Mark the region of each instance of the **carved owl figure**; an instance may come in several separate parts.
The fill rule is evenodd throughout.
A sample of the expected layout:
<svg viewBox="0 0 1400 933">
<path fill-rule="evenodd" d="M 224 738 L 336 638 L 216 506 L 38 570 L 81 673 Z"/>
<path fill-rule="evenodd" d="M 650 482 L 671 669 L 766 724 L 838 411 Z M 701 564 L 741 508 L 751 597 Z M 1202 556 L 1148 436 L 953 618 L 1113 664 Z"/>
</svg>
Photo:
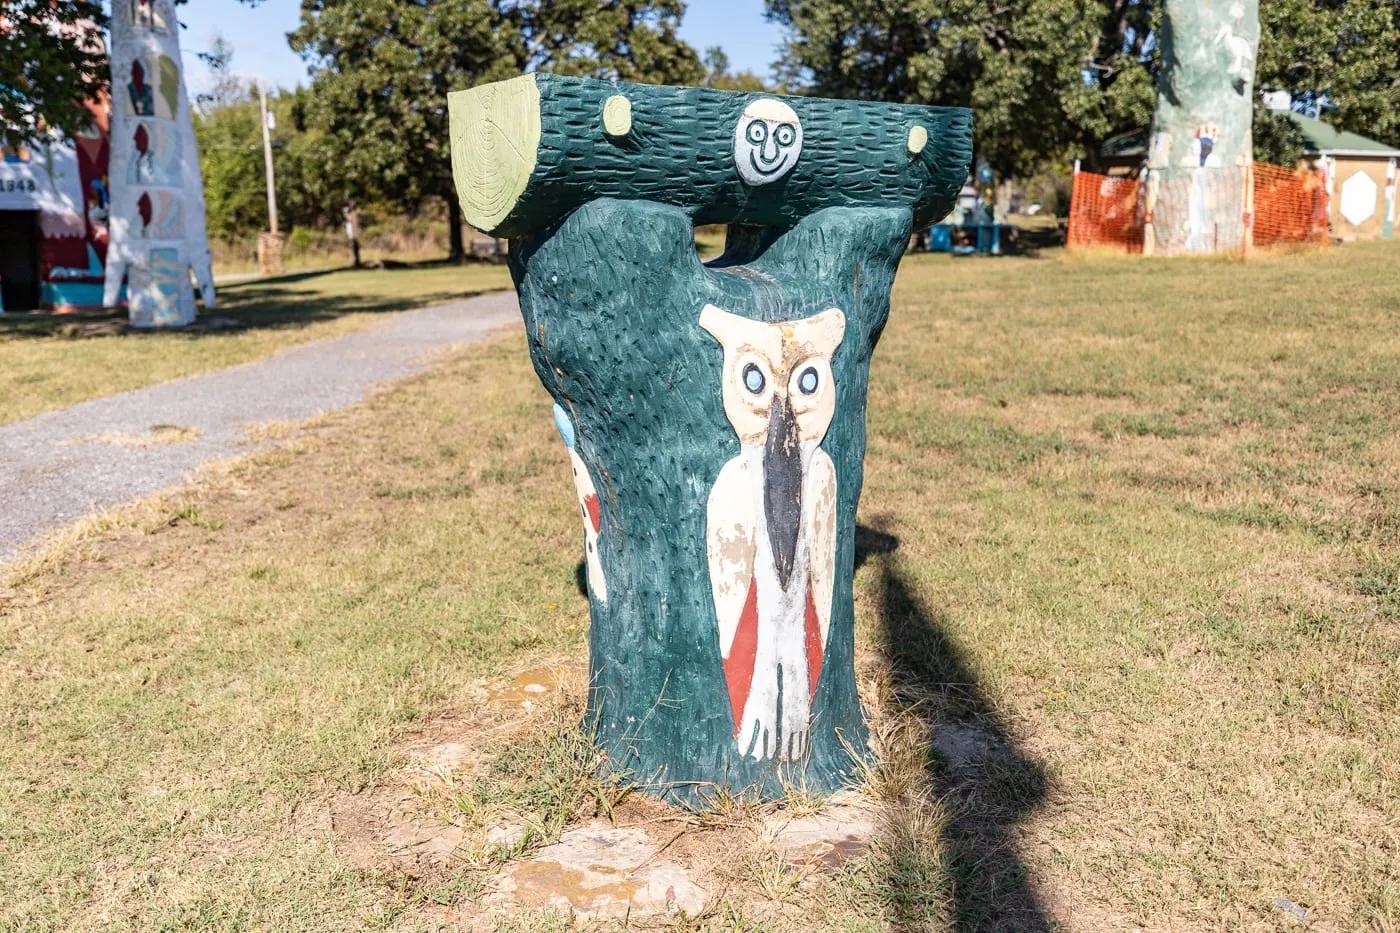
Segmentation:
<svg viewBox="0 0 1400 933">
<path fill-rule="evenodd" d="M 706 540 L 709 575 L 737 745 L 742 755 L 757 759 L 796 760 L 808 754 L 812 702 L 818 685 L 830 627 L 836 551 L 837 483 L 834 462 L 820 446 L 834 415 L 837 396 L 830 363 L 845 335 L 845 315 L 835 307 L 807 319 L 775 323 L 755 321 L 707 304 L 698 323 L 722 345 L 724 355 L 721 391 L 724 411 L 739 440 L 741 452 L 721 468 L 707 501 Z"/>
</svg>

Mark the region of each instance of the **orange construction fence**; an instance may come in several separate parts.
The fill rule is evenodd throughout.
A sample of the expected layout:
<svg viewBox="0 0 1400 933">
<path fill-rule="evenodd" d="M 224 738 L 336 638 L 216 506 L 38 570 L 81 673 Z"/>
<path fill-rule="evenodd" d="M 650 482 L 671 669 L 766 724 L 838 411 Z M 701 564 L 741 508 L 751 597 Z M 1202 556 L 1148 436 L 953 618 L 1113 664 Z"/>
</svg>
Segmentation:
<svg viewBox="0 0 1400 933">
<path fill-rule="evenodd" d="M 1117 246 L 1133 253 L 1141 252 L 1143 241 L 1143 220 L 1140 182 L 1134 178 L 1108 176 L 1079 171 L 1074 174 L 1067 239 L 1069 248 L 1096 246 Z"/>
<path fill-rule="evenodd" d="M 1247 223 L 1252 220 L 1254 245 L 1267 245 L 1285 242 L 1328 242 L 1328 208 L 1325 181 L 1321 173 L 1305 168 L 1294 169 L 1257 162 L 1252 166 L 1253 216 L 1241 218 Z M 1069 247 L 1111 246 L 1135 253 L 1143 251 L 1144 185 L 1136 178 L 1106 176 L 1079 170 L 1074 176 L 1067 240 Z"/>
<path fill-rule="evenodd" d="M 1328 207 L 1325 180 L 1321 172 L 1304 169 L 1289 169 L 1281 166 L 1256 162 L 1253 167 L 1254 212 L 1253 241 L 1256 246 L 1284 242 L 1311 242 L 1326 243 L 1328 239 Z"/>
</svg>

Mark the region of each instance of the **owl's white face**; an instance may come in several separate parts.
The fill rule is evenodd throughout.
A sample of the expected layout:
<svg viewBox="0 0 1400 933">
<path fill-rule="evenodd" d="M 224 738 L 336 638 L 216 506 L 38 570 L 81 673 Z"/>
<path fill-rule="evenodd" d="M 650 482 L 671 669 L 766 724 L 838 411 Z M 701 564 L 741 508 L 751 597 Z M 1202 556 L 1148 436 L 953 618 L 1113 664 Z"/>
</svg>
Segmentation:
<svg viewBox="0 0 1400 933">
<path fill-rule="evenodd" d="M 836 394 L 830 361 L 844 338 L 845 318 L 841 310 L 832 307 L 810 318 L 772 324 L 745 318 L 708 304 L 700 314 L 699 324 L 720 343 L 724 351 L 722 395 L 726 416 L 744 445 L 762 445 L 767 442 L 775 406 L 789 408 L 796 423 L 798 439 L 803 442 L 819 442 L 825 435 L 834 414 Z"/>
</svg>

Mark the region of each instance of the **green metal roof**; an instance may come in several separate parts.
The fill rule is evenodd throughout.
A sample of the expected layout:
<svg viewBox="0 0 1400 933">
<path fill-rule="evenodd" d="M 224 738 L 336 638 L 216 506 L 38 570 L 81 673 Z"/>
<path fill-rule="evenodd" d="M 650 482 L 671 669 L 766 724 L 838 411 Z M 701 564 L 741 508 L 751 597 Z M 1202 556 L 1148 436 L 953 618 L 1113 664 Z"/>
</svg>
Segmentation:
<svg viewBox="0 0 1400 933">
<path fill-rule="evenodd" d="M 1327 154 L 1335 152 L 1356 153 L 1373 153 L 1379 156 L 1400 156 L 1400 151 L 1381 142 L 1353 133 L 1340 130 L 1318 119 L 1290 111 L 1286 115 L 1298 126 L 1305 138 L 1305 150 Z"/>
</svg>

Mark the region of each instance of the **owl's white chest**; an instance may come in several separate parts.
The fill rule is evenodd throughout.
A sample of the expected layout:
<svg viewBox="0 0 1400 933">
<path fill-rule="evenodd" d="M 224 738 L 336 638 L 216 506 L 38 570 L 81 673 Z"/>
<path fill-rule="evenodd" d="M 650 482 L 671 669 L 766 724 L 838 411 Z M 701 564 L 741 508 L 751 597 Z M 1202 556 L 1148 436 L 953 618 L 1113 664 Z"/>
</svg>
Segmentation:
<svg viewBox="0 0 1400 933">
<path fill-rule="evenodd" d="M 740 748 L 755 757 L 798 758 L 804 753 L 809 729 L 810 711 L 809 677 L 805 630 L 810 571 L 810 558 L 808 518 L 805 512 L 800 519 L 792 572 L 786 589 L 782 586 L 766 523 L 761 521 L 755 536 L 754 575 L 757 615 L 757 635 L 753 678 L 738 737 Z M 740 454 L 748 463 L 752 478 L 753 515 L 764 516 L 767 481 L 763 467 L 764 448 L 746 445 Z M 801 455 L 804 494 L 810 477 L 809 465 L 817 443 L 802 444 Z"/>
</svg>

